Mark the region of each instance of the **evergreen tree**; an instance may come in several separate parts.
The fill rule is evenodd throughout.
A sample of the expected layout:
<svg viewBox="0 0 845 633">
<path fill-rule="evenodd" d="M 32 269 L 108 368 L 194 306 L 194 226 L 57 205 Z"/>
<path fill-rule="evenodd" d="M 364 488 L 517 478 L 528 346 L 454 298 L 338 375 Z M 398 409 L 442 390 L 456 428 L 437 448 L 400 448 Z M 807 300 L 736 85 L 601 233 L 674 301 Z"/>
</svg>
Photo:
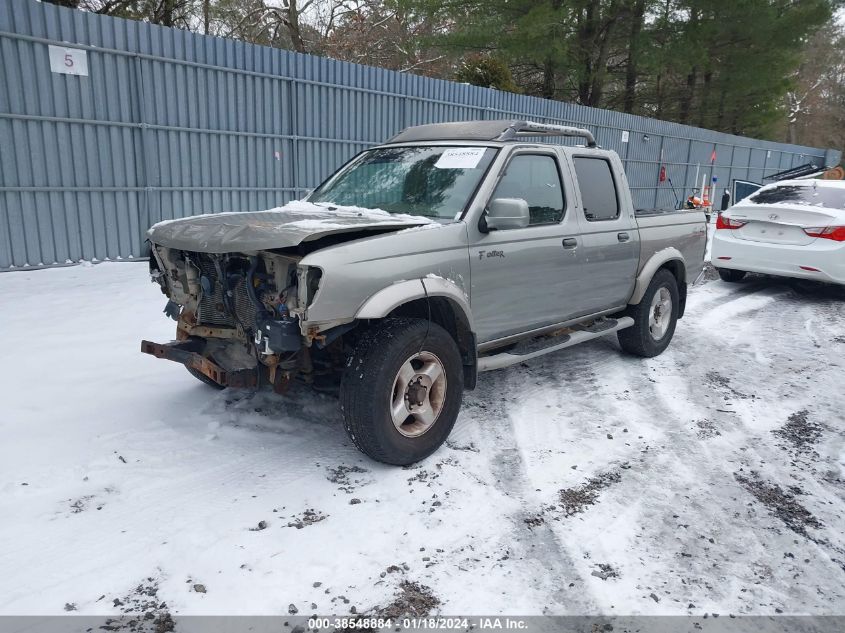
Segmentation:
<svg viewBox="0 0 845 633">
<path fill-rule="evenodd" d="M 510 70 L 506 63 L 499 59 L 488 55 L 474 54 L 467 57 L 462 63 L 454 75 L 456 81 L 478 86 L 496 89 L 511 92 L 519 92 L 519 88 L 515 84 Z"/>
<path fill-rule="evenodd" d="M 736 0 L 731 3 L 714 0 L 404 0 L 414 10 L 449 21 L 451 27 L 437 39 L 440 46 L 459 55 L 472 51 L 494 53 L 510 64 L 517 84 L 525 93 L 599 107 L 608 107 L 736 133 L 759 135 L 771 134 L 783 116 L 783 98 L 790 86 L 789 77 L 800 61 L 800 52 L 809 36 L 829 20 L 838 3 L 832 0 Z"/>
</svg>

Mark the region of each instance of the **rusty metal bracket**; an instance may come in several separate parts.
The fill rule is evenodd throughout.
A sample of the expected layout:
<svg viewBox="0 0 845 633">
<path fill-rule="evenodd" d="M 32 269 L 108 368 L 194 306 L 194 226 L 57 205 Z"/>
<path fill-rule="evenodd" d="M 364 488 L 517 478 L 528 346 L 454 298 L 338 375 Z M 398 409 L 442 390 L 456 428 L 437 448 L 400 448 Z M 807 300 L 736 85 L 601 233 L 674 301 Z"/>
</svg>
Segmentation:
<svg viewBox="0 0 845 633">
<path fill-rule="evenodd" d="M 257 370 L 248 369 L 233 371 L 228 371 L 200 353 L 204 347 L 204 342 L 196 339 L 189 339 L 162 344 L 143 340 L 141 344 L 141 351 L 156 357 L 180 363 L 196 370 L 222 386 L 234 388 L 254 388 L 257 384 Z"/>
</svg>

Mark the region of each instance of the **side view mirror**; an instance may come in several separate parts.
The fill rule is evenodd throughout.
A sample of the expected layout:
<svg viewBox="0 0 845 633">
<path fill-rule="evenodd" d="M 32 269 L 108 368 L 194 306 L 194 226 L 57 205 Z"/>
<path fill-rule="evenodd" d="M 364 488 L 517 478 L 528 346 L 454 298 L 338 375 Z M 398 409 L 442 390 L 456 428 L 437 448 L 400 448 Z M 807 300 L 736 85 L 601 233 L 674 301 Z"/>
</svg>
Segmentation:
<svg viewBox="0 0 845 633">
<path fill-rule="evenodd" d="M 528 226 L 530 221 L 530 216 L 528 204 L 524 199 L 510 198 L 498 198 L 491 201 L 485 213 L 484 219 L 488 230 L 504 230 L 509 229 L 524 228 Z"/>
</svg>

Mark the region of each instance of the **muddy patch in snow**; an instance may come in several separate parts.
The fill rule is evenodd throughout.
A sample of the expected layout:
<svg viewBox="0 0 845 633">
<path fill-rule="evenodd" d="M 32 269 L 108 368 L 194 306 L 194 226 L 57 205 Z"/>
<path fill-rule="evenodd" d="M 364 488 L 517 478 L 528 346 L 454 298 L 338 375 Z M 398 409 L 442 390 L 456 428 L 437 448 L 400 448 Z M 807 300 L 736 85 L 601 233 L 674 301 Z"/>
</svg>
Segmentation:
<svg viewBox="0 0 845 633">
<path fill-rule="evenodd" d="M 112 494 L 117 491 L 110 487 L 103 488 L 102 493 L 86 495 L 81 496 L 74 499 L 67 499 L 69 514 L 78 514 L 91 509 L 101 510 L 104 506 L 105 502 L 101 497 Z"/>
<path fill-rule="evenodd" d="M 595 504 L 599 497 L 601 491 L 616 483 L 621 482 L 621 474 L 613 472 L 603 473 L 591 478 L 585 483 L 576 487 L 565 489 L 559 491 L 559 500 L 565 516 L 571 516 L 585 511 L 587 507 Z"/>
<path fill-rule="evenodd" d="M 597 577 L 603 580 L 607 580 L 613 578 L 619 578 L 620 574 L 618 570 L 610 564 L 606 563 L 600 563 L 596 564 L 597 569 L 591 572 L 591 576 Z"/>
<path fill-rule="evenodd" d="M 481 450 L 472 442 L 465 444 L 461 444 L 455 441 L 451 440 L 446 440 L 445 444 L 449 448 L 456 451 L 465 451 L 477 453 Z"/>
<path fill-rule="evenodd" d="M 69 500 L 69 509 L 72 514 L 77 514 L 82 512 L 86 510 L 89 506 L 92 500 L 95 498 L 94 495 L 86 495 L 81 497 L 80 497 L 73 501 Z"/>
<path fill-rule="evenodd" d="M 334 468 L 329 468 L 327 476 L 328 481 L 337 484 L 340 490 L 350 494 L 360 487 L 371 482 L 367 479 L 355 476 L 357 475 L 370 472 L 362 467 L 355 465 L 349 466 L 341 465 Z"/>
<path fill-rule="evenodd" d="M 812 446 L 817 443 L 821 436 L 823 431 L 823 426 L 809 419 L 809 413 L 806 409 L 797 412 L 790 415 L 786 424 L 782 427 L 773 431 L 773 434 L 787 441 L 799 451 L 807 451 Z"/>
<path fill-rule="evenodd" d="M 380 577 L 383 578 L 388 574 L 397 573 L 403 573 L 403 570 L 407 571 L 411 568 L 405 563 L 403 563 L 402 566 L 396 565 L 389 565 L 382 573 L 381 571 Z"/>
<path fill-rule="evenodd" d="M 711 420 L 704 419 L 702 420 L 697 420 L 695 424 L 697 428 L 696 434 L 699 439 L 707 439 L 721 435 L 721 433 L 716 426 Z"/>
<path fill-rule="evenodd" d="M 792 487 L 788 492 L 775 483 L 764 481 L 754 474 L 747 476 L 734 472 L 735 479 L 751 494 L 768 509 L 771 514 L 779 519 L 792 531 L 811 540 L 817 541 L 806 532 L 808 527 L 819 529 L 823 527 L 822 523 L 797 501 L 796 495 L 804 493 L 798 487 Z"/>
<path fill-rule="evenodd" d="M 120 631 L 166 633 L 174 630 L 174 622 L 167 608 L 167 604 L 158 597 L 158 581 L 152 577 L 148 577 L 136 586 L 133 591 L 122 597 L 112 599 L 112 605 L 124 614 L 116 618 L 107 618 L 99 628 L 105 631 Z M 106 596 L 102 596 L 99 600 L 103 600 Z"/>
<path fill-rule="evenodd" d="M 325 515 L 320 512 L 313 509 L 309 508 L 297 516 L 292 517 L 291 521 L 287 523 L 287 527 L 294 527 L 297 529 L 302 529 L 306 527 L 322 521 L 326 519 L 328 515 Z"/>
<path fill-rule="evenodd" d="M 434 469 L 430 470 L 419 464 L 402 467 L 407 471 L 417 471 L 412 475 L 407 480 L 409 486 L 424 485 L 431 488 L 441 475 L 445 466 L 458 466 L 459 462 L 451 456 L 441 460 L 434 465 Z"/>
<path fill-rule="evenodd" d="M 424 468 L 420 468 L 418 473 L 407 479 L 409 485 L 413 485 L 415 483 L 421 483 L 426 484 L 430 487 L 432 482 L 439 478 L 440 474 L 436 471 L 430 471 Z"/>
<path fill-rule="evenodd" d="M 376 609 L 377 617 L 394 619 L 398 619 L 404 616 L 411 617 L 424 617 L 429 615 L 434 609 L 440 605 L 440 600 L 435 596 L 430 588 L 419 583 L 403 579 L 399 584 L 398 591 L 392 602 L 383 608 Z"/>
<path fill-rule="evenodd" d="M 731 384 L 730 379 L 715 371 L 710 371 L 705 374 L 705 379 L 708 384 L 716 389 L 734 396 L 740 399 L 754 398 L 755 396 L 746 394 L 734 388 Z"/>
</svg>

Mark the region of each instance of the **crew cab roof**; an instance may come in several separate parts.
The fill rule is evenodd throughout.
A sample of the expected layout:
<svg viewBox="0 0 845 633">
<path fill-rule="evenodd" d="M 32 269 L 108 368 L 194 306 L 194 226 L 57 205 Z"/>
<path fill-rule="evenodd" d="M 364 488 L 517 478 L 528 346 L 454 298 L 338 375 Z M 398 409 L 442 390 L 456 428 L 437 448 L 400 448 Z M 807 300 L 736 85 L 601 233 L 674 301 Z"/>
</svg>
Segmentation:
<svg viewBox="0 0 845 633">
<path fill-rule="evenodd" d="M 586 139 L 588 147 L 596 147 L 595 140 L 590 131 L 582 128 L 541 123 L 523 120 L 480 120 L 471 121 L 439 123 L 408 127 L 386 142 L 391 143 L 457 140 L 478 141 L 506 141 L 529 137 L 568 136 L 577 136 Z"/>
</svg>

